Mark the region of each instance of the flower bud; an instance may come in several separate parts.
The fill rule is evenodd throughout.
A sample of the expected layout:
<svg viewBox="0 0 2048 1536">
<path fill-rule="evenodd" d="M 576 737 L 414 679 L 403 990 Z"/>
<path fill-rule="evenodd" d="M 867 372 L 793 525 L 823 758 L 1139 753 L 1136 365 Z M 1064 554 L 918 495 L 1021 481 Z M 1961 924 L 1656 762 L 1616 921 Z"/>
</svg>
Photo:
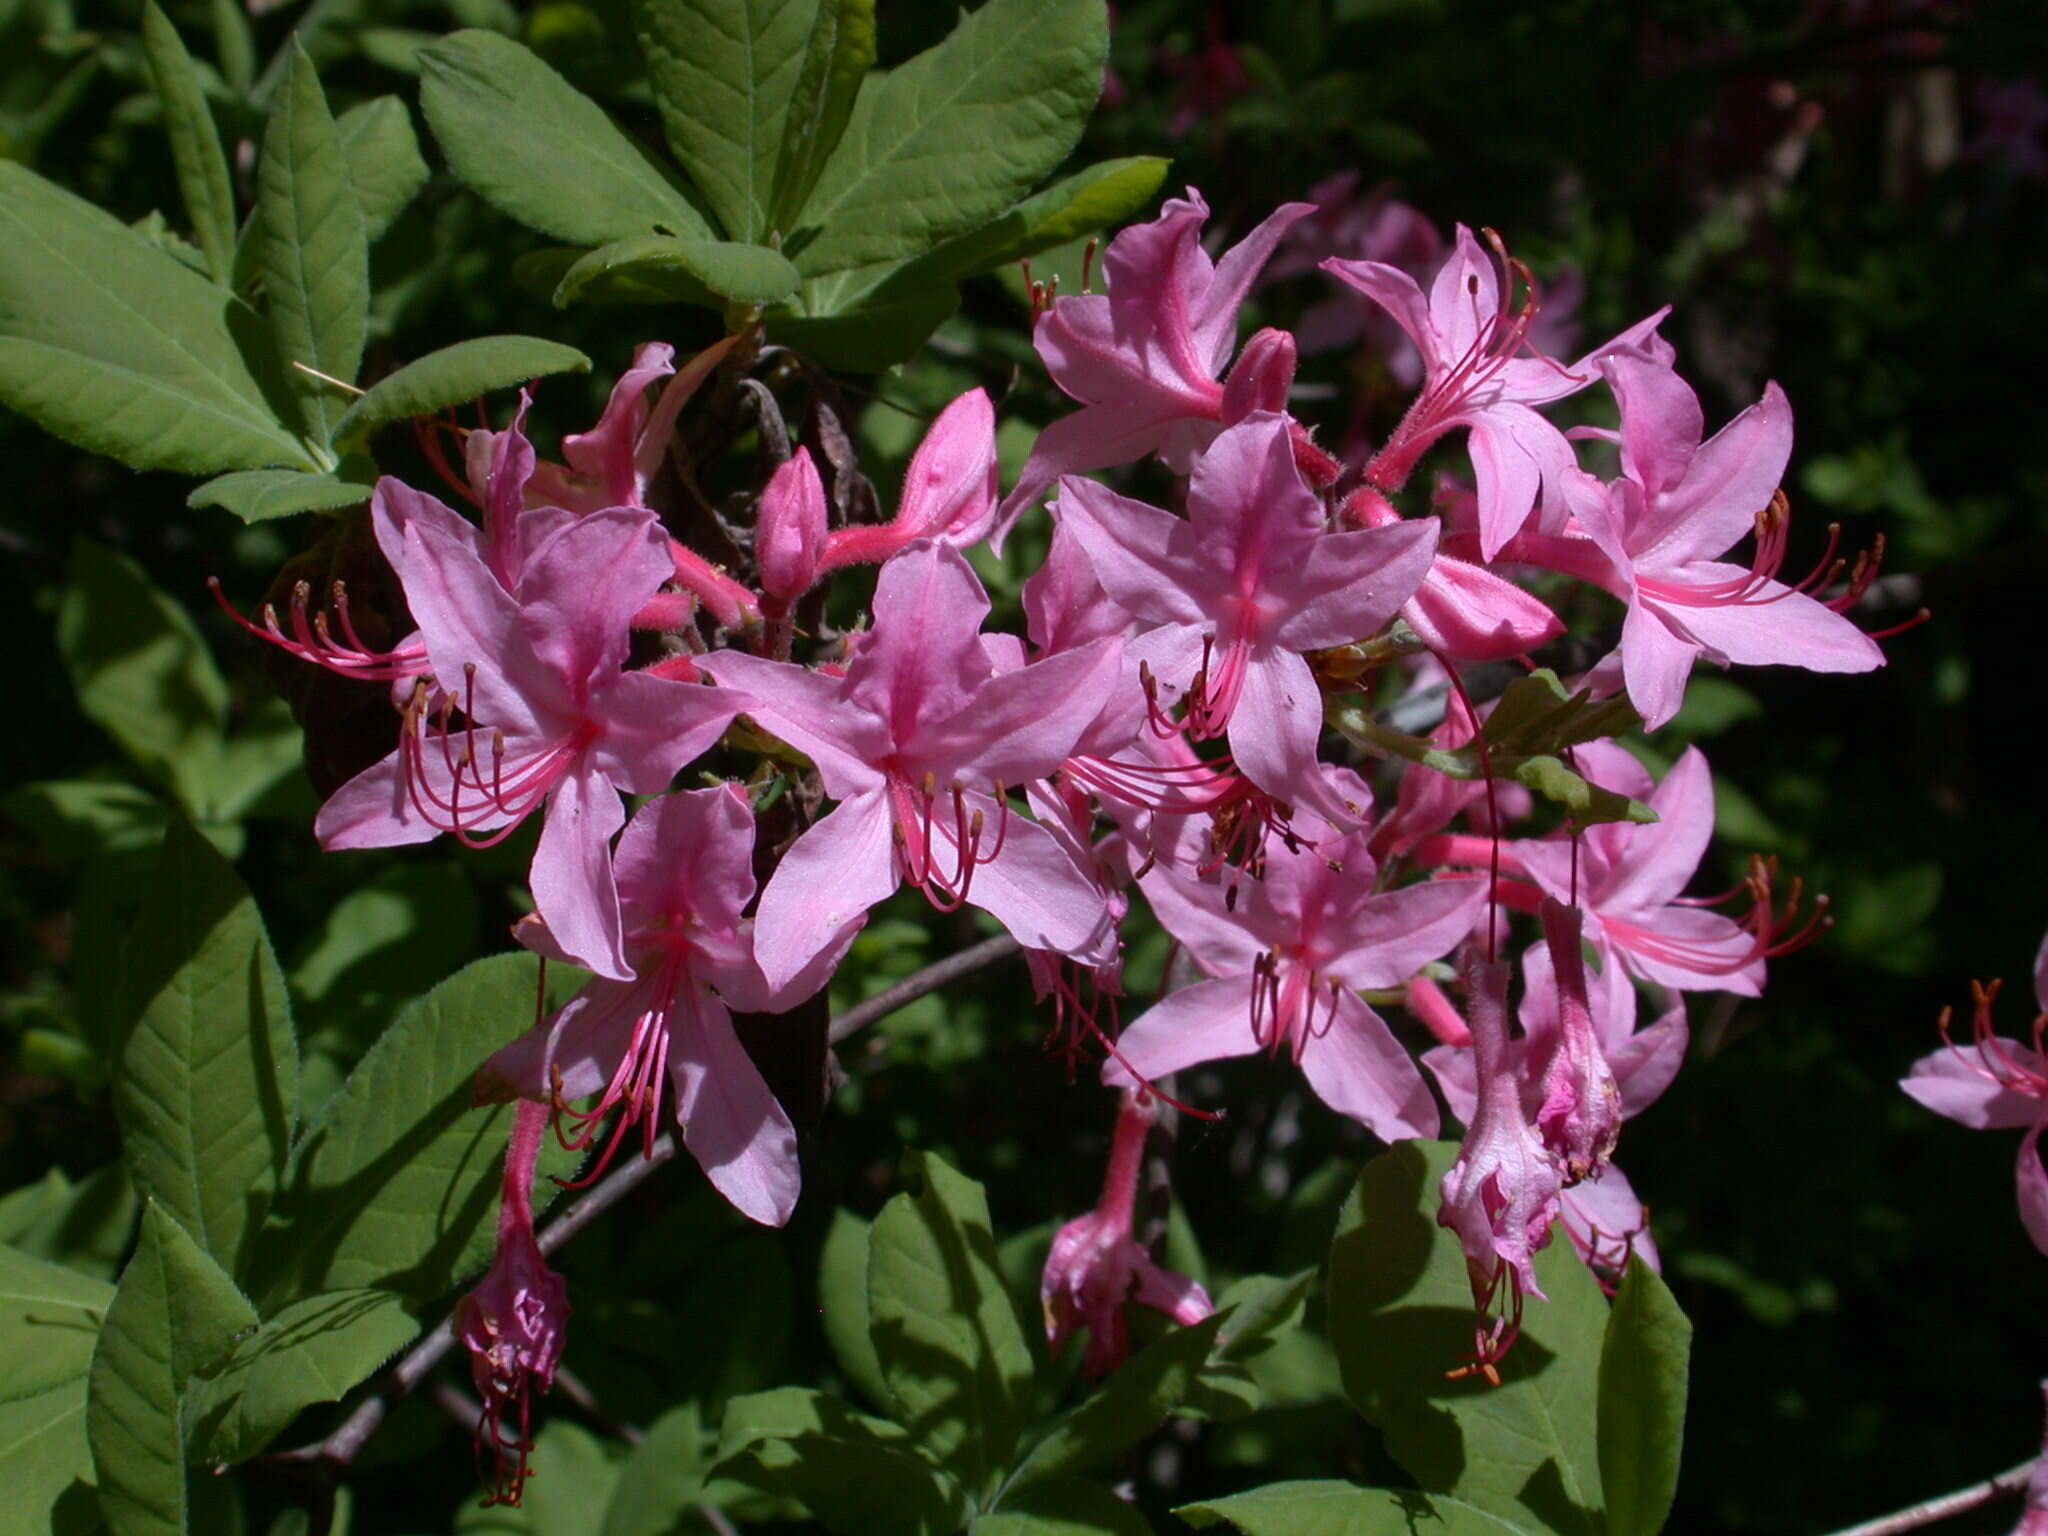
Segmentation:
<svg viewBox="0 0 2048 1536">
<path fill-rule="evenodd" d="M 1285 412 L 1296 369 L 1296 343 L 1289 333 L 1269 326 L 1249 338 L 1225 381 L 1221 408 L 1223 425 L 1232 426 L 1254 412 Z"/>
<path fill-rule="evenodd" d="M 763 592 L 785 607 L 800 597 L 814 582 L 826 535 L 826 506 L 823 485 L 807 449 L 801 448 L 773 474 L 760 499 L 755 532 L 755 550 Z"/>
</svg>

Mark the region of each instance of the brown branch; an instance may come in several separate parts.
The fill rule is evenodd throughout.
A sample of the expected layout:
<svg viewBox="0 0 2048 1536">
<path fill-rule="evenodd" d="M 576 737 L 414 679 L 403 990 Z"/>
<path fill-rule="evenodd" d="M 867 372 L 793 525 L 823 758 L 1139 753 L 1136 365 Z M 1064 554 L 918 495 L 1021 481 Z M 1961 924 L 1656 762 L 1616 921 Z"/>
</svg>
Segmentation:
<svg viewBox="0 0 2048 1536">
<path fill-rule="evenodd" d="M 411 1394 L 456 1344 L 452 1314 L 422 1338 L 387 1371 L 341 1423 L 322 1440 L 262 1457 L 270 1467 L 301 1470 L 316 1485 L 313 1536 L 323 1536 L 332 1517 L 332 1493 L 340 1477 L 399 1401 Z M 828 1038 L 835 1043 L 901 1007 L 1020 948 L 1016 940 L 1006 934 L 982 942 L 919 971 L 832 1019 L 828 1026 Z M 537 1235 L 542 1252 L 551 1254 L 631 1192 L 677 1153 L 674 1135 L 665 1133 L 655 1140 L 648 1152 L 616 1169 L 540 1228 Z M 701 1511 L 715 1530 L 723 1520 L 707 1507 Z"/>
<path fill-rule="evenodd" d="M 1831 1536 L 1894 1536 L 1970 1512 L 2023 1491 L 2027 1486 L 2036 1464 L 2036 1458 L 2022 1463 L 1980 1483 L 1835 1532 Z"/>
</svg>

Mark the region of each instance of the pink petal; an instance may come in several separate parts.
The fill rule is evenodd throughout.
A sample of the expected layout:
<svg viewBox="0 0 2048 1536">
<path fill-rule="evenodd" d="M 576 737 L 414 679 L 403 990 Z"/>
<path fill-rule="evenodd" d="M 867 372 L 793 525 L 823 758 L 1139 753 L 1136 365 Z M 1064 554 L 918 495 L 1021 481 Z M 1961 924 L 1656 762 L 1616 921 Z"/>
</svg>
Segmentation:
<svg viewBox="0 0 2048 1536">
<path fill-rule="evenodd" d="M 1651 501 L 1630 541 L 1640 564 L 1661 569 L 1692 560 L 1716 557 L 1753 530 L 1755 515 L 1765 509 L 1781 482 L 1793 442 L 1792 412 L 1783 392 L 1774 382 L 1767 384 L 1762 398 L 1730 421 L 1697 451 L 1682 483 Z"/>
<path fill-rule="evenodd" d="M 1936 1113 L 1973 1128 L 2013 1128 L 2032 1125 L 2043 1114 L 2042 1100 L 2005 1086 L 1976 1055 L 1976 1046 L 1944 1047 L 1918 1059 L 1900 1086 L 1907 1095 Z M 1992 1046 L 2021 1059 L 2031 1054 L 2031 1047 L 1999 1036 Z"/>
<path fill-rule="evenodd" d="M 1301 1042 L 1300 1066 L 1311 1087 L 1329 1107 L 1358 1121 L 1383 1140 L 1390 1142 L 1413 1137 L 1433 1137 L 1440 1127 L 1436 1105 L 1406 1049 L 1395 1038 L 1383 1020 L 1354 993 L 1337 992 L 1334 1013 L 1327 1032 Z"/>
<path fill-rule="evenodd" d="M 910 546 L 884 564 L 871 605 L 876 625 L 847 668 L 847 700 L 887 721 L 893 743 L 906 746 L 921 724 L 943 722 L 960 712 L 989 673 L 979 642 L 979 628 L 990 610 L 987 595 L 964 556 L 948 544 L 922 542 Z"/>
<path fill-rule="evenodd" d="M 1434 519 L 1416 519 L 1373 529 L 1319 535 L 1297 562 L 1276 566 L 1269 571 L 1265 592 L 1284 605 L 1284 614 L 1272 632 L 1273 643 L 1298 652 L 1321 649 L 1367 638 L 1384 626 L 1430 575 L 1440 529 Z"/>
<path fill-rule="evenodd" d="M 651 919 L 666 913 L 688 913 L 700 926 L 720 930 L 735 929 L 756 885 L 753 870 L 754 817 L 743 792 L 736 784 L 662 795 L 641 806 L 620 838 L 614 860 L 616 880 L 623 907 Z"/>
<path fill-rule="evenodd" d="M 1765 966 L 1751 934 L 1720 914 L 1699 909 L 1670 906 L 1634 920 L 1638 933 L 1624 937 L 1615 927 L 1603 924 L 1606 935 L 1633 974 L 1678 990 L 1720 990 L 1753 997 L 1761 994 Z"/>
<path fill-rule="evenodd" d="M 586 984 L 560 1010 L 492 1055 L 478 1071 L 478 1096 L 494 1102 L 513 1095 L 547 1103 L 554 1091 L 558 1071 L 563 1099 L 572 1101 L 600 1091 L 609 1083 L 628 1049 L 636 1024 L 650 1003 L 649 989 L 641 980 L 619 981 L 596 979 Z"/>
<path fill-rule="evenodd" d="M 1668 722 L 1680 709 L 1698 646 L 1674 630 L 1660 609 L 1638 598 L 1625 617 L 1620 652 L 1628 697 L 1647 729 L 1654 730 Z"/>
<path fill-rule="evenodd" d="M 1196 966 L 1211 977 L 1247 974 L 1272 941 L 1249 930 L 1245 918 L 1228 904 L 1230 886 L 1199 881 L 1157 865 L 1138 882 L 1159 923 L 1184 948 Z M 1239 880 L 1234 871 L 1229 878 Z"/>
<path fill-rule="evenodd" d="M 761 895 L 754 927 L 756 957 L 770 989 L 786 987 L 853 920 L 895 891 L 900 883 L 892 840 L 892 817 L 883 795 L 877 789 L 847 799 L 801 835 L 784 856 Z"/>
<path fill-rule="evenodd" d="M 1314 203 L 1284 203 L 1217 260 L 1212 277 L 1192 316 L 1192 334 L 1197 353 L 1206 357 L 1208 375 L 1213 378 L 1220 373 L 1235 349 L 1238 311 L 1256 279 L 1289 227 L 1316 211 Z"/>
<path fill-rule="evenodd" d="M 641 504 L 634 463 L 635 448 L 648 412 L 644 389 L 654 380 L 673 373 L 673 348 L 666 343 L 649 342 L 637 347 L 631 366 L 618 377 L 599 421 L 589 432 L 566 435 L 562 440 L 563 456 L 577 473 L 601 483 L 614 504 Z"/>
<path fill-rule="evenodd" d="M 1884 664 L 1883 651 L 1849 619 L 1810 597 L 1774 581 L 1762 583 L 1754 597 L 1741 603 L 1696 605 L 1643 597 L 1644 606 L 1654 606 L 1665 621 L 1720 658 L 1738 664 L 1784 664 L 1827 673 L 1854 673 L 1872 670 Z M 1684 568 L 1686 579 L 1703 584 L 1743 578 L 1742 568 L 1718 562 L 1703 562 Z"/>
<path fill-rule="evenodd" d="M 708 993 L 693 990 L 691 998 L 679 1001 L 669 1059 L 681 1138 L 712 1184 L 743 1214 L 764 1225 L 779 1227 L 788 1221 L 800 1194 L 801 1174 L 795 1129 L 737 1038 L 725 1006 Z"/>
<path fill-rule="evenodd" d="M 1252 1054 L 1261 1048 L 1249 1024 L 1252 981 L 1248 975 L 1200 982 L 1173 992 L 1126 1027 L 1118 1039 L 1116 1051 L 1103 1063 L 1102 1080 L 1110 1086 L 1134 1086 L 1134 1072 L 1148 1083 L 1202 1062 Z"/>
<path fill-rule="evenodd" d="M 1670 366 L 1656 363 L 1639 354 L 1622 353 L 1604 360 L 1601 366 L 1620 407 L 1623 463 L 1625 470 L 1652 500 L 1680 484 L 1704 436 L 1704 419 L 1696 394 Z"/>
<path fill-rule="evenodd" d="M 1403 615 L 1430 648 L 1458 660 L 1475 662 L 1502 660 L 1523 654 L 1562 633 L 1563 626 L 1554 613 L 1538 599 L 1488 569 L 1438 554 L 1425 580 L 1402 610 Z"/>
<path fill-rule="evenodd" d="M 2048 1255 L 2048 1170 L 2044 1170 L 2038 1145 L 2045 1122 L 2036 1122 L 2023 1139 L 2017 1154 L 2016 1179 L 2018 1202 L 2022 1220 L 2037 1249 Z"/>
<path fill-rule="evenodd" d="M 1123 497 L 1093 482 L 1070 478 L 1063 480 L 1057 509 L 1059 521 L 1086 553 L 1099 582 L 1110 598 L 1135 616 L 1155 624 L 1205 622 L 1202 595 L 1217 582 L 1196 554 L 1194 533 L 1188 522 L 1147 504 Z"/>
<path fill-rule="evenodd" d="M 1429 962 L 1443 957 L 1470 931 L 1486 899 L 1486 880 L 1461 878 L 1428 881 L 1373 895 L 1349 912 L 1331 912 L 1325 919 L 1316 941 L 1328 958 L 1322 960 L 1322 969 L 1357 989 L 1399 986 Z"/>
<path fill-rule="evenodd" d="M 905 761 L 935 773 L 942 784 L 964 773 L 980 783 L 1014 785 L 1050 775 L 1074 749 L 1084 731 L 1096 720 L 1124 673 L 1120 640 L 1103 639 L 984 682 L 961 712 L 899 744 Z"/>
<path fill-rule="evenodd" d="M 1658 1020 L 1607 1052 L 1608 1062 L 1621 1092 L 1623 1116 L 1632 1117 L 1640 1113 L 1665 1092 L 1684 1061 L 1689 1037 L 1682 998 Z"/>
<path fill-rule="evenodd" d="M 1433 374 L 1484 351 L 1482 332 L 1492 327 L 1499 313 L 1500 297 L 1494 257 L 1479 243 L 1467 225 L 1457 224 L 1452 254 L 1434 278 L 1430 293 L 1430 321 L 1436 348 L 1422 347 Z"/>
<path fill-rule="evenodd" d="M 986 536 L 993 520 L 998 489 L 993 408 L 986 393 L 978 387 L 957 397 L 939 414 L 914 453 L 906 472 L 895 521 L 908 538 L 945 538 L 961 546 L 976 543 Z"/>
<path fill-rule="evenodd" d="M 601 671 L 617 669 L 627 657 L 632 617 L 672 574 L 674 567 L 653 513 L 641 509 L 616 507 L 590 514 L 565 525 L 526 556 L 518 589 L 522 627 L 540 662 L 561 678 L 578 683 Z"/>
<path fill-rule="evenodd" d="M 1647 799 L 1659 818 L 1654 824 L 1629 827 L 1625 841 L 1617 839 L 1620 851 L 1595 894 L 1596 905 L 1604 912 L 1626 915 L 1656 910 L 1680 895 L 1697 870 L 1713 833 L 1714 811 L 1711 773 L 1703 754 L 1694 746 L 1684 752 Z"/>
<path fill-rule="evenodd" d="M 544 824 L 528 876 L 537 911 L 562 953 L 596 974 L 624 981 L 635 974 L 623 950 L 623 926 L 611 867 L 610 839 L 626 821 L 618 792 L 608 780 L 584 766 L 567 772 L 549 793 Z"/>
<path fill-rule="evenodd" d="M 1357 819 L 1328 789 L 1318 770 L 1317 752 L 1323 721 L 1322 693 L 1305 659 L 1291 651 L 1267 646 L 1254 653 L 1245 668 L 1245 680 L 1226 732 L 1231 754 L 1240 772 L 1260 789 L 1290 805 L 1305 804 L 1337 828 L 1355 824 Z"/>
<path fill-rule="evenodd" d="M 870 712 L 849 707 L 847 680 L 725 649 L 699 658 L 699 667 L 732 694 L 731 701 L 768 731 L 803 753 L 818 767 L 828 794 L 842 800 L 880 787 L 884 776 L 872 764 L 888 753 L 891 745 L 884 725 Z"/>
<path fill-rule="evenodd" d="M 1096 963 L 1114 955 L 1114 935 L 1100 891 L 1048 831 L 982 795 L 966 796 L 969 809 L 983 814 L 983 849 L 993 841 L 1000 816 L 1008 815 L 998 856 L 974 869 L 966 900 L 992 915 L 1026 948 L 1053 951 Z M 944 849 L 937 857 L 940 869 L 949 868 L 954 856 L 950 825 L 934 821 L 934 841 Z"/>
<path fill-rule="evenodd" d="M 321 848 L 331 850 L 401 846 L 431 841 L 441 830 L 418 815 L 407 792 L 402 748 L 360 772 L 331 794 L 317 815 L 314 829 Z"/>
<path fill-rule="evenodd" d="M 665 790 L 679 770 L 714 745 L 746 703 L 727 689 L 666 679 L 643 672 L 616 673 L 592 693 L 590 713 L 604 733 L 589 748 L 596 769 L 631 793 L 648 794 Z"/>
<path fill-rule="evenodd" d="M 1438 357 L 1438 343 L 1431 324 L 1429 302 L 1412 276 L 1398 267 L 1379 262 L 1331 258 L 1320 263 L 1322 271 L 1367 297 L 1387 312 L 1427 360 Z"/>
</svg>

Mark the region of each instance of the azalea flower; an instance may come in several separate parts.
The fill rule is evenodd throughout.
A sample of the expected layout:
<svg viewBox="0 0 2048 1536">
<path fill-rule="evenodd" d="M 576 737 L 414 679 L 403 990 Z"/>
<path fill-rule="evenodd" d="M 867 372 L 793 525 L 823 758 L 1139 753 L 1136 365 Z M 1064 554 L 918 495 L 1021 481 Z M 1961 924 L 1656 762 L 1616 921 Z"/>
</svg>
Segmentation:
<svg viewBox="0 0 2048 1536">
<path fill-rule="evenodd" d="M 2048 1125 L 2048 1049 L 2044 1049 L 2044 1031 L 2048 1031 L 2048 939 L 2044 939 L 2034 965 L 2035 999 L 2042 1011 L 2034 1021 L 2030 1041 L 2023 1042 L 1995 1034 L 1990 1017 L 2000 984 L 1973 985 L 1973 1042 L 1961 1048 L 1948 1040 L 1949 1014 L 1945 1011 L 1940 1022 L 1946 1047 L 1917 1061 L 1900 1087 L 1920 1104 L 1959 1123 L 1976 1128 L 2026 1128 L 2016 1158 L 2016 1183 L 2020 1215 L 2035 1246 L 2048 1255 L 2048 1170 L 2044 1170 L 2038 1144 Z"/>
<path fill-rule="evenodd" d="M 1127 1092 L 1122 1098 L 1101 1196 L 1094 1210 L 1062 1226 L 1054 1238 L 1041 1277 L 1041 1295 L 1047 1339 L 1056 1357 L 1077 1328 L 1087 1327 L 1089 1335 L 1083 1370 L 1097 1380 L 1115 1370 L 1129 1354 L 1128 1332 L 1122 1306 L 1130 1300 L 1159 1311 L 1185 1327 L 1211 1315 L 1214 1307 L 1202 1285 L 1156 1264 L 1132 1232 L 1132 1221 L 1145 1141 L 1156 1115 L 1148 1096 Z"/>
<path fill-rule="evenodd" d="M 1186 520 L 1078 478 L 1063 479 L 1056 515 L 1087 553 L 1109 598 L 1151 628 L 1135 646 L 1161 682 L 1188 692 L 1187 726 L 1197 739 L 1227 734 L 1237 771 L 1278 800 L 1310 804 L 1329 821 L 1356 815 L 1331 801 L 1316 764 L 1324 711 L 1321 690 L 1301 652 L 1362 640 L 1382 628 L 1423 579 L 1434 551 L 1436 526 L 1427 520 L 1367 531 L 1328 532 L 1320 499 L 1306 487 L 1296 467 L 1285 417 L 1260 412 L 1222 433 L 1194 467 Z"/>
<path fill-rule="evenodd" d="M 1226 412 L 1226 384 L 1219 381 L 1235 347 L 1238 309 L 1284 232 L 1315 209 L 1308 203 L 1285 204 L 1214 262 L 1199 242 L 1209 211 L 1199 192 L 1189 189 L 1186 199 L 1169 199 L 1158 219 L 1123 229 L 1105 249 L 1102 271 L 1106 293 L 1059 297 L 1039 321 L 1032 339 L 1054 382 L 1083 407 L 1042 430 L 1015 486 L 998 509 L 994 542 L 998 549 L 1014 520 L 1062 476 L 1129 463 L 1156 452 L 1181 474 L 1224 426 L 1253 409 L 1277 407 L 1269 388 L 1255 392 L 1241 387 L 1231 399 L 1237 415 Z M 1269 376 L 1276 360 L 1271 349 L 1250 355 L 1257 375 Z"/>
<path fill-rule="evenodd" d="M 1054 772 L 1101 710 L 1121 668 L 1120 644 L 1112 638 L 999 673 L 980 640 L 989 600 L 963 555 L 948 545 L 922 541 L 884 565 L 873 600 L 874 626 L 840 677 L 724 650 L 699 663 L 754 721 L 810 757 L 836 807 L 791 845 L 761 896 L 755 932 L 758 959 L 771 987 L 786 986 L 843 926 L 908 880 L 944 911 L 969 903 L 991 913 L 1026 947 L 1107 960 L 1113 939 L 1094 885 L 1046 830 L 1010 810 L 1005 791 Z"/>
<path fill-rule="evenodd" d="M 504 1164 L 496 1247 L 492 1264 L 482 1281 L 458 1303 L 451 1320 L 457 1339 L 469 1353 L 473 1382 L 482 1405 L 476 1436 L 479 1447 L 487 1434 L 492 1442 L 494 1484 L 485 1504 L 519 1505 L 532 1451 L 531 1398 L 535 1387 L 549 1392 L 565 1345 L 565 1325 L 570 1312 L 565 1281 L 547 1267 L 533 1227 L 531 1199 L 535 1168 L 546 1125 L 546 1112 L 539 1104 L 518 1106 Z"/>
<path fill-rule="evenodd" d="M 535 903 L 565 957 L 613 979 L 629 979 L 608 843 L 626 819 L 619 792 L 656 793 L 721 734 L 739 706 L 716 690 L 624 670 L 631 618 L 671 571 L 653 513 L 617 507 L 568 521 L 524 560 L 516 592 L 508 592 L 480 557 L 474 539 L 458 535 L 387 479 L 372 512 L 399 525 L 386 542 L 422 636 L 434 684 L 418 677 L 403 706 L 399 745 L 330 796 L 314 824 L 323 848 L 388 847 L 425 841 L 448 831 L 474 847 L 496 843 L 537 810 L 547 812 L 529 877 Z"/>
<path fill-rule="evenodd" d="M 739 915 L 754 893 L 754 819 L 742 791 L 730 785 L 661 796 L 641 808 L 620 838 L 615 865 L 631 979 L 594 979 L 553 1015 L 492 1057 L 479 1076 L 483 1098 L 517 1095 L 549 1103 L 558 1117 L 582 1127 L 569 1144 L 587 1146 L 606 1117 L 619 1115 L 603 1158 L 637 1125 L 651 1154 L 663 1092 L 671 1087 L 678 1133 L 711 1182 L 742 1214 L 769 1226 L 785 1224 L 799 1195 L 800 1175 L 795 1130 L 735 1034 L 730 1011 L 782 1012 L 816 993 L 827 981 L 859 924 L 842 927 L 792 982 L 771 990 L 753 960 L 750 924 Z M 548 957 L 566 958 L 544 919 L 528 919 L 515 930 L 522 944 Z M 579 1113 L 566 1106 L 594 1094 L 595 1105 Z"/>
<path fill-rule="evenodd" d="M 1569 477 L 1569 500 L 1577 521 L 1614 567 L 1609 587 L 1628 604 L 1619 656 L 1628 696 L 1650 729 L 1676 715 L 1695 657 L 1727 663 L 1794 665 L 1821 672 L 1864 672 L 1884 664 L 1881 649 L 1841 613 L 1874 568 L 1866 562 L 1846 594 L 1825 604 L 1804 590 L 1832 569 L 1825 563 L 1798 588 L 1775 579 L 1785 553 L 1789 515 L 1779 485 L 1792 446 L 1791 407 L 1776 383 L 1767 384 L 1762 398 L 1703 443 L 1698 398 L 1668 365 L 1642 358 L 1615 355 L 1600 364 L 1621 404 L 1622 476 L 1607 486 L 1575 469 Z M 1757 551 L 1747 568 L 1717 558 L 1754 531 Z"/>
<path fill-rule="evenodd" d="M 1534 410 L 1594 384 L 1600 357 L 1644 345 L 1667 311 L 1648 316 L 1568 367 L 1550 358 L 1525 354 L 1539 309 L 1532 293 L 1519 308 L 1512 307 L 1512 278 L 1528 271 L 1509 261 L 1495 239 L 1511 281 L 1503 286 L 1492 260 L 1468 228 L 1459 224 L 1452 253 L 1435 277 L 1427 297 L 1410 273 L 1382 262 L 1328 259 L 1321 268 L 1382 306 L 1406 333 L 1423 359 L 1424 383 L 1416 399 L 1365 469 L 1367 483 L 1385 493 L 1400 490 L 1425 452 L 1447 433 L 1461 427 L 1469 430 L 1468 448 L 1476 477 L 1481 551 L 1488 562 L 1522 526 L 1540 497 L 1551 516 L 1563 516 L 1562 477 L 1576 462 L 1564 434 Z"/>
<path fill-rule="evenodd" d="M 1437 1109 L 1409 1054 L 1359 991 L 1398 986 L 1469 933 L 1485 897 L 1484 882 L 1454 879 L 1377 891 L 1374 864 L 1362 833 L 1308 840 L 1319 828 L 1304 820 L 1293 842 L 1268 844 L 1262 879 L 1231 872 L 1226 883 L 1202 882 L 1161 866 L 1139 881 L 1159 920 L 1208 979 L 1175 991 L 1126 1027 L 1103 1071 L 1112 1084 L 1146 1083 L 1201 1062 L 1267 1050 L 1292 1054 L 1312 1089 L 1331 1108 L 1356 1119 L 1386 1141 L 1435 1134 Z"/>
</svg>

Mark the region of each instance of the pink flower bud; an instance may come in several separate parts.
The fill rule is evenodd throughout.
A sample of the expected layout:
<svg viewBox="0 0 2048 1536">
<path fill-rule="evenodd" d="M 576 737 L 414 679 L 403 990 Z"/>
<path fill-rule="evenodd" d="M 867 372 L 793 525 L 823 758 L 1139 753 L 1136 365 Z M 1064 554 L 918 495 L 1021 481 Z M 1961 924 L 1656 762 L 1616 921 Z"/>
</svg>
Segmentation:
<svg viewBox="0 0 2048 1536">
<path fill-rule="evenodd" d="M 815 579 L 826 535 L 826 506 L 823 485 L 807 449 L 801 448 L 776 470 L 762 494 L 757 515 L 755 550 L 763 592 L 785 608 L 807 591 Z"/>
<path fill-rule="evenodd" d="M 1558 1032 L 1543 1079 L 1543 1101 L 1536 1118 L 1539 1133 L 1570 1185 L 1598 1175 L 1609 1163 L 1624 1116 L 1620 1091 L 1593 1024 L 1581 941 L 1582 913 L 1546 896 L 1541 906 L 1541 921 L 1557 981 Z"/>
<path fill-rule="evenodd" d="M 976 543 L 987 535 L 993 519 L 998 490 L 993 409 L 986 392 L 978 388 L 959 396 L 939 415 L 914 454 L 907 471 L 897 514 L 891 526 L 904 543 L 920 538 L 941 538 L 960 547 Z"/>
<path fill-rule="evenodd" d="M 1285 412 L 1296 369 L 1296 345 L 1291 333 L 1271 327 L 1262 329 L 1248 340 L 1225 381 L 1220 415 L 1224 426 L 1234 425 L 1253 412 Z"/>
</svg>

